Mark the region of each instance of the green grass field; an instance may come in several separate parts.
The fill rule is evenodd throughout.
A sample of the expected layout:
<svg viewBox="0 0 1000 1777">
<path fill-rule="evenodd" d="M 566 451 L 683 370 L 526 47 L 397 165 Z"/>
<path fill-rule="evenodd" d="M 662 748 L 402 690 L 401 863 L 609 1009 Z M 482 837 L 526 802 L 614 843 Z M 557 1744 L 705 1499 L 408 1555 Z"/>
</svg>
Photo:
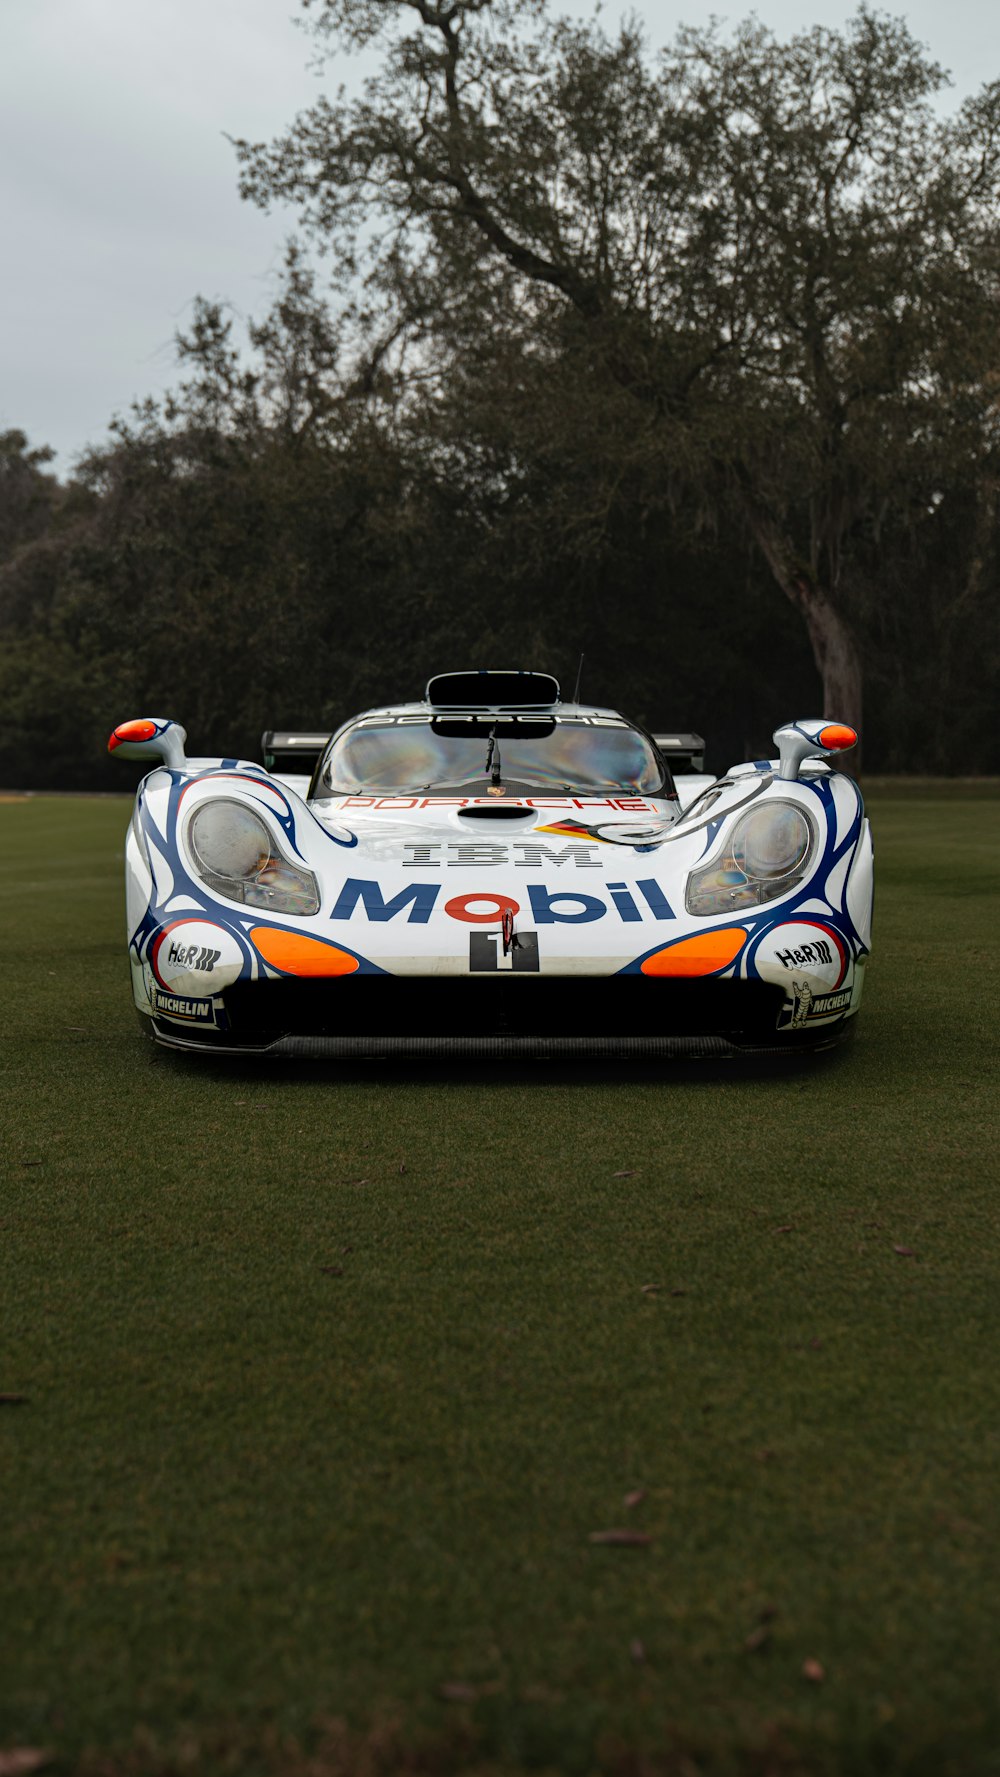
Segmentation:
<svg viewBox="0 0 1000 1777">
<path fill-rule="evenodd" d="M 896 797 L 883 785 L 871 800 L 877 845 L 876 947 L 856 1043 L 805 1070 L 408 1068 L 273 1072 L 184 1061 L 150 1050 L 134 1024 L 124 957 L 120 860 L 127 801 L 42 798 L 0 806 L 4 1049 L 0 1395 L 0 1460 L 0 1772 L 14 1748 L 45 1750 L 58 1771 L 348 1777 L 539 1770 L 624 1777 L 973 1776 L 1000 1771 L 1000 1217 L 995 1112 L 997 801 L 958 790 Z M 646 1533 L 638 1547 L 593 1542 L 610 1527 Z"/>
</svg>

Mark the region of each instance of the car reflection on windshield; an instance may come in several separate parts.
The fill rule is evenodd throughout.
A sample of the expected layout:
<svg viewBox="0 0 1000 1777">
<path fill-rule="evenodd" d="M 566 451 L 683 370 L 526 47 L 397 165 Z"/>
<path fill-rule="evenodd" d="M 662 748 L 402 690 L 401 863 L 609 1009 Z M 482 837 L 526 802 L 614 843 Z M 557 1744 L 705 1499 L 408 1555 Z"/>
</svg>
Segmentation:
<svg viewBox="0 0 1000 1777">
<path fill-rule="evenodd" d="M 669 777 L 651 742 L 640 732 L 621 720 L 484 716 L 365 718 L 332 743 L 319 775 L 318 797 L 356 794 L 360 792 L 447 794 L 477 785 L 569 793 L 612 792 L 660 796 L 671 792 Z"/>
</svg>

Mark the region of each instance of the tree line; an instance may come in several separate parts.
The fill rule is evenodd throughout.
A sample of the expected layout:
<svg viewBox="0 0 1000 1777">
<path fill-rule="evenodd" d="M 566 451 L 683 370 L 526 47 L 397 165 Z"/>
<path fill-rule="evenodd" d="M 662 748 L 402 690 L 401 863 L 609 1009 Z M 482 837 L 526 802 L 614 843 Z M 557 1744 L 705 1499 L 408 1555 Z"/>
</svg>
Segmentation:
<svg viewBox="0 0 1000 1777">
<path fill-rule="evenodd" d="M 1000 248 L 1000 82 L 944 118 L 931 103 L 945 79 L 899 21 L 862 9 L 842 33 L 815 28 L 781 44 L 754 21 L 732 33 L 686 30 L 657 57 L 631 24 L 616 35 L 550 15 L 541 0 L 303 0 L 321 51 L 378 45 L 378 65 L 360 97 L 323 98 L 273 144 L 237 144 L 244 197 L 295 206 L 300 227 L 275 304 L 241 347 L 223 307 L 201 301 L 179 345 L 179 385 L 166 401 L 141 403 L 61 484 L 20 432 L 0 439 L 0 782 L 30 786 L 114 787 L 100 750 L 111 723 L 135 714 L 173 714 L 188 727 L 191 750 L 257 756 L 264 726 L 328 726 L 370 702 L 418 695 L 433 670 L 505 663 L 554 671 L 569 692 L 584 653 L 583 693 L 650 724 L 702 731 L 714 766 L 766 752 L 777 722 L 820 711 L 861 725 L 869 771 L 996 772 L 995 726 Z"/>
</svg>

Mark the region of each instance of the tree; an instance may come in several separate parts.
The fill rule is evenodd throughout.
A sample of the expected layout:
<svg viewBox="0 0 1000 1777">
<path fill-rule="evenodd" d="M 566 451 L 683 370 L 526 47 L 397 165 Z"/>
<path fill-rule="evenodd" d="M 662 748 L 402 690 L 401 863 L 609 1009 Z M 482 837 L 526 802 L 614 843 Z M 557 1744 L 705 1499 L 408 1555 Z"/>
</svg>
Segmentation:
<svg viewBox="0 0 1000 1777">
<path fill-rule="evenodd" d="M 0 433 L 0 563 L 7 560 L 19 546 L 33 541 L 45 532 L 64 495 L 64 491 L 54 475 L 45 472 L 44 466 L 53 460 L 55 452 L 48 446 L 31 448 L 25 433 L 15 428 Z"/>
<path fill-rule="evenodd" d="M 1000 268 L 1000 82 L 941 122 L 928 103 L 946 80 L 900 22 L 862 8 L 844 33 L 816 28 L 782 44 L 752 20 L 725 43 L 715 31 L 686 30 L 655 60 L 632 25 L 610 40 L 598 26 L 549 18 L 543 0 L 302 0 L 321 46 L 382 44 L 383 62 L 360 98 L 321 99 L 272 145 L 238 143 L 244 195 L 263 205 L 290 200 L 333 259 L 360 345 L 448 402 L 492 392 L 511 433 L 503 474 L 514 474 L 527 442 L 588 460 L 589 514 L 602 510 L 595 470 L 609 490 L 631 475 L 647 508 L 679 498 L 697 519 L 747 533 L 806 626 L 828 713 L 858 723 L 862 701 L 861 622 L 876 579 L 880 533 L 918 529 L 958 481 L 987 490 L 997 482 L 995 309 Z"/>
</svg>

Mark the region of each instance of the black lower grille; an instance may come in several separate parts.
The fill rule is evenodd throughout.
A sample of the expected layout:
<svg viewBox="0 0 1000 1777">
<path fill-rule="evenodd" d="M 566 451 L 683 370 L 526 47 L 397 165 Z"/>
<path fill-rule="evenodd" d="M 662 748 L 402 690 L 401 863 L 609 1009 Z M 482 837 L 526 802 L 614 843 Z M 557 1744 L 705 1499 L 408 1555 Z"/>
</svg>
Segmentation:
<svg viewBox="0 0 1000 1777">
<path fill-rule="evenodd" d="M 224 996 L 231 1041 L 256 1047 L 289 1037 L 348 1040 L 433 1038 L 451 1042 L 498 1040 L 590 1041 L 598 1046 L 608 1041 L 719 1036 L 746 1045 L 775 1040 L 783 990 L 764 982 L 660 980 L 640 977 L 512 977 L 472 981 L 463 978 L 363 977 L 235 984 Z"/>
</svg>

